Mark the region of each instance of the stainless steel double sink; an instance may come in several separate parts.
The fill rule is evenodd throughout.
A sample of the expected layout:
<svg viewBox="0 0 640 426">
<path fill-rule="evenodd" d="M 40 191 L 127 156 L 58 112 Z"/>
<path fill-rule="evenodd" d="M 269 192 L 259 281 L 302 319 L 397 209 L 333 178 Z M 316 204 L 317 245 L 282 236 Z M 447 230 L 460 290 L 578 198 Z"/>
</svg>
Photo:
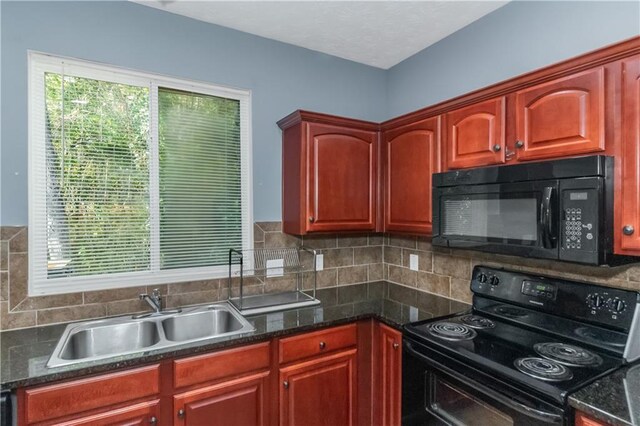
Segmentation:
<svg viewBox="0 0 640 426">
<path fill-rule="evenodd" d="M 188 308 L 177 312 L 130 316 L 71 324 L 65 330 L 47 364 L 50 368 L 103 359 L 175 346 L 191 342 L 225 337 L 254 331 L 255 329 L 243 316 L 227 303 L 220 303 L 207 306 Z"/>
</svg>

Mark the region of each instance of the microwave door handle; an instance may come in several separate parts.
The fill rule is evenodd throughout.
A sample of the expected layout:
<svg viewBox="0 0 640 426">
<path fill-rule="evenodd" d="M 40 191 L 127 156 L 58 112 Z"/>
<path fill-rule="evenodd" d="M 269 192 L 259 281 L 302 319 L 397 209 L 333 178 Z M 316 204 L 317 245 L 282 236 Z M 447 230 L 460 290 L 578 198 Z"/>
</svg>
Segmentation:
<svg viewBox="0 0 640 426">
<path fill-rule="evenodd" d="M 405 350 L 411 355 L 419 359 L 432 367 L 445 372 L 460 381 L 480 391 L 484 394 L 522 414 L 532 417 L 547 423 L 558 424 L 562 424 L 563 420 L 562 416 L 534 408 L 526 405 L 499 393 L 477 382 L 463 376 L 452 369 L 438 362 L 427 357 L 416 350 L 409 342 L 405 340 L 403 345 Z"/>
<path fill-rule="evenodd" d="M 555 187 L 544 187 L 542 195 L 542 200 L 540 206 L 540 223 L 542 230 L 542 242 L 544 248 L 555 248 L 556 239 L 553 230 L 553 221 L 551 208 L 554 195 Z"/>
</svg>

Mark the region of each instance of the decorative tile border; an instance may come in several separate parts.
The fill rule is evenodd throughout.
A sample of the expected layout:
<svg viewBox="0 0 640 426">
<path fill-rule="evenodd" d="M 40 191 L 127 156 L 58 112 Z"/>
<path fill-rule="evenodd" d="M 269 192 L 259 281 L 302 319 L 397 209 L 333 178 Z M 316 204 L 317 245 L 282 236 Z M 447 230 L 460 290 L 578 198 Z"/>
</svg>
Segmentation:
<svg viewBox="0 0 640 426">
<path fill-rule="evenodd" d="M 459 250 L 445 250 L 431 246 L 429 239 L 421 237 L 374 234 L 335 234 L 298 237 L 281 233 L 281 222 L 257 222 L 254 226 L 254 244 L 256 248 L 297 247 L 301 244 L 318 249 L 324 256 L 324 270 L 317 273 L 317 288 L 342 286 L 385 279 L 395 283 L 470 303 L 469 278 L 472 269 L 477 263 L 600 283 L 608 286 L 626 288 L 640 291 L 640 265 L 612 268 L 597 268 L 543 260 L 536 260 Z M 24 227 L 0 227 L 0 330 L 4 330 L 141 312 L 148 310 L 147 304 L 138 300 L 138 295 L 157 287 L 164 296 L 167 307 L 172 307 L 215 302 L 228 299 L 228 282 L 226 278 L 189 282 L 174 283 L 158 286 L 145 286 L 48 296 L 27 297 L 28 271 L 28 230 Z M 273 279 L 255 279 L 245 288 L 251 294 L 273 291 L 292 285 L 291 280 Z M 412 253 L 418 256 L 419 271 L 409 270 L 409 258 Z M 312 287 L 311 274 L 304 274 L 303 287 L 307 289 Z"/>
</svg>

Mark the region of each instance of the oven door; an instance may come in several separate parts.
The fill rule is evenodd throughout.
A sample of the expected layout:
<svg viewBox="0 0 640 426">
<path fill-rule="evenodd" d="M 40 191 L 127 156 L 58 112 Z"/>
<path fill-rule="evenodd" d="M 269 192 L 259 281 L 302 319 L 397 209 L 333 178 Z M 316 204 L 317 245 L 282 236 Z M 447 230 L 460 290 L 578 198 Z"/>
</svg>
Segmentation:
<svg viewBox="0 0 640 426">
<path fill-rule="evenodd" d="M 427 348 L 405 337 L 403 345 L 403 385 L 402 422 L 404 426 L 447 425 L 455 426 L 474 425 L 509 426 L 566 425 L 566 417 L 562 408 L 547 403 L 489 377 L 481 383 L 477 376 L 469 367 L 455 361 L 449 362 L 434 352 L 424 355 Z M 494 382 L 494 387 L 488 384 Z M 500 391 L 495 390 L 496 386 Z"/>
<path fill-rule="evenodd" d="M 492 252 L 551 259 L 558 258 L 558 222 L 560 218 L 558 204 L 558 180 L 549 180 L 502 184 L 466 185 L 443 187 L 434 187 L 433 198 L 433 244 L 448 247 L 467 248 Z"/>
</svg>

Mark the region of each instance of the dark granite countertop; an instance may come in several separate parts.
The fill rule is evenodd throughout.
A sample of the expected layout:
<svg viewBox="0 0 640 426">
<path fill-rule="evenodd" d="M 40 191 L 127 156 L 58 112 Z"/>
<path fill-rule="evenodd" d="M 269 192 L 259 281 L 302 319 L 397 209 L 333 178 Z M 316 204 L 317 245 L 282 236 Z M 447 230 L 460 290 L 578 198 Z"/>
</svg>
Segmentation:
<svg viewBox="0 0 640 426">
<path fill-rule="evenodd" d="M 640 364 L 635 364 L 624 368 L 602 378 L 570 396 L 569 401 L 570 405 L 592 417 L 606 422 L 613 425 L 640 425 Z"/>
<path fill-rule="evenodd" d="M 386 282 L 370 283 L 319 289 L 316 296 L 322 303 L 317 306 L 246 317 L 256 330 L 251 333 L 208 341 L 203 341 L 97 361 L 56 368 L 47 368 L 46 364 L 67 324 L 0 332 L 0 388 L 12 389 L 97 373 L 112 371 L 119 368 L 145 364 L 167 358 L 187 356 L 235 345 L 267 340 L 274 337 L 369 318 L 375 318 L 397 329 L 406 323 L 467 310 L 471 305 Z"/>
</svg>

